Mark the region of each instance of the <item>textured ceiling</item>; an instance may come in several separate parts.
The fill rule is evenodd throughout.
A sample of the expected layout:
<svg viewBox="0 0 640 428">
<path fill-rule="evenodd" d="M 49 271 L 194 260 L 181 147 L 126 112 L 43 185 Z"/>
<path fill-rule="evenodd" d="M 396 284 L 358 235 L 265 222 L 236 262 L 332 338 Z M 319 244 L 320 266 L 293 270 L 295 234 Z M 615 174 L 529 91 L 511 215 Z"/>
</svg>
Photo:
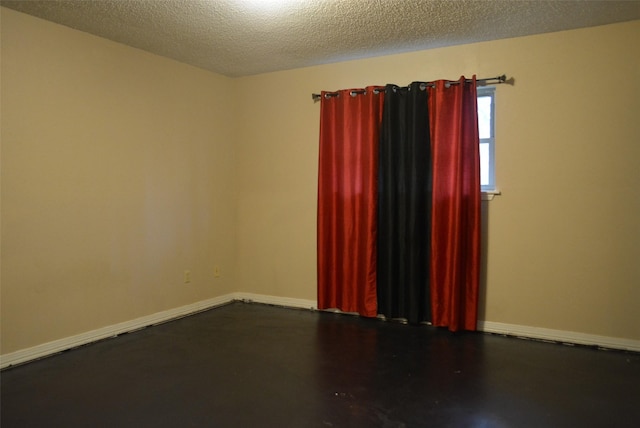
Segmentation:
<svg viewBox="0 0 640 428">
<path fill-rule="evenodd" d="M 119 0 L 7 1 L 1 0 L 0 5 L 225 75 L 235 77 L 374 56 L 585 27 L 640 19 L 640 1 L 520 1 L 498 0 L 487 1 L 467 0 L 450 1 L 432 0 Z"/>
</svg>

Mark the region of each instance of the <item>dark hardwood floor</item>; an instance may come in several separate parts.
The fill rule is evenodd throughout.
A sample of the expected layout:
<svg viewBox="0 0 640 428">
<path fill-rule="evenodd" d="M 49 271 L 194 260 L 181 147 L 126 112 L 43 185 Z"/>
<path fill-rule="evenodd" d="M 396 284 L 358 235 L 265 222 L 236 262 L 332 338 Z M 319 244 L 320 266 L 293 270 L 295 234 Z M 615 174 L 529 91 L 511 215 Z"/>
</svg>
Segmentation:
<svg viewBox="0 0 640 428">
<path fill-rule="evenodd" d="M 75 349 L 55 356 L 4 370 L 1 374 L 1 427 L 457 427 L 640 427 L 640 354 L 555 344 L 477 333 L 452 333 L 438 328 L 410 326 L 343 315 L 237 302 L 188 317 Z"/>
</svg>

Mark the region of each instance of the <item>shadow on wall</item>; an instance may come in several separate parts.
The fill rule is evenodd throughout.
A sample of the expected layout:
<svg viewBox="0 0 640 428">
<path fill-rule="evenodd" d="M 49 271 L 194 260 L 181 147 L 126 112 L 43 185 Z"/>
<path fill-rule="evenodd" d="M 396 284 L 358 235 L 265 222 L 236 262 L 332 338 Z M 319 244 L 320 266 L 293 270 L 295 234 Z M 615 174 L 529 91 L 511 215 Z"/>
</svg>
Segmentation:
<svg viewBox="0 0 640 428">
<path fill-rule="evenodd" d="M 488 252 L 489 220 L 489 209 L 490 201 L 482 201 L 481 206 L 481 257 L 480 278 L 478 302 L 478 321 L 485 320 L 486 310 L 487 280 Z"/>
</svg>

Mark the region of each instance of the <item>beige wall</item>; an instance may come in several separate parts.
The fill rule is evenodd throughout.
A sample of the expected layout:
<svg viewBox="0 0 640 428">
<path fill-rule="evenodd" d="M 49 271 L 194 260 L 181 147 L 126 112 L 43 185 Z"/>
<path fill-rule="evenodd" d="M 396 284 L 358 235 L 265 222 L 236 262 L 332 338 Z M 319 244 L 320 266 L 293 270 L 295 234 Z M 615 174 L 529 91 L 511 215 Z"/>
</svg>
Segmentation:
<svg viewBox="0 0 640 428">
<path fill-rule="evenodd" d="M 232 80 L 6 9 L 2 7 L 2 102 L 2 284 L 1 305 L 3 354 L 228 293 L 234 289 L 235 235 L 236 220 L 233 133 L 234 101 Z M 183 270 L 191 269 L 192 283 L 183 284 Z M 214 263 L 221 266 L 221 278 L 213 278 Z"/>
<path fill-rule="evenodd" d="M 405 84 L 415 80 L 458 78 L 461 74 L 488 77 L 504 73 L 516 78 L 514 86 L 497 86 L 497 183 L 504 194 L 485 204 L 488 217 L 487 268 L 481 312 L 483 320 L 639 340 L 640 332 L 640 44 L 640 21 L 616 25 L 483 43 L 279 72 L 240 79 L 239 94 L 242 104 L 238 137 L 238 195 L 237 288 L 243 291 L 315 300 L 315 222 L 318 124 L 319 106 L 311 101 L 311 92 L 389 83 Z"/>
<path fill-rule="evenodd" d="M 1 278 L 2 354 L 235 291 L 315 300 L 315 226 L 318 122 L 319 104 L 311 102 L 311 92 L 394 82 L 398 83 L 475 74 L 482 77 L 505 73 L 516 78 L 515 85 L 497 87 L 497 180 L 503 195 L 486 204 L 488 261 L 481 313 L 484 320 L 640 340 L 640 188 L 639 53 L 640 21 L 581 30 L 491 42 L 279 72 L 232 80 L 2 8 L 2 265 Z M 192 284 L 183 284 L 183 270 L 192 270 Z M 213 264 L 222 266 L 222 278 L 213 278 Z"/>
</svg>

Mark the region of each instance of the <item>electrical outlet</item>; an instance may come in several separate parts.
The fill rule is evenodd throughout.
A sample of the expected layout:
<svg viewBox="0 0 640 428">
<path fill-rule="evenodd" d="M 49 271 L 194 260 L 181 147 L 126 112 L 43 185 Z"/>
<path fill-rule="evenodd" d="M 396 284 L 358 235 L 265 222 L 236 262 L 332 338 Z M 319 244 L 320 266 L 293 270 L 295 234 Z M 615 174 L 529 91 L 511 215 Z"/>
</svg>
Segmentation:
<svg viewBox="0 0 640 428">
<path fill-rule="evenodd" d="M 218 265 L 215 265 L 214 268 L 214 277 L 220 277 L 221 273 L 220 268 Z"/>
<path fill-rule="evenodd" d="M 184 273 L 184 283 L 190 283 L 191 281 L 191 274 L 190 270 L 185 270 Z"/>
</svg>

